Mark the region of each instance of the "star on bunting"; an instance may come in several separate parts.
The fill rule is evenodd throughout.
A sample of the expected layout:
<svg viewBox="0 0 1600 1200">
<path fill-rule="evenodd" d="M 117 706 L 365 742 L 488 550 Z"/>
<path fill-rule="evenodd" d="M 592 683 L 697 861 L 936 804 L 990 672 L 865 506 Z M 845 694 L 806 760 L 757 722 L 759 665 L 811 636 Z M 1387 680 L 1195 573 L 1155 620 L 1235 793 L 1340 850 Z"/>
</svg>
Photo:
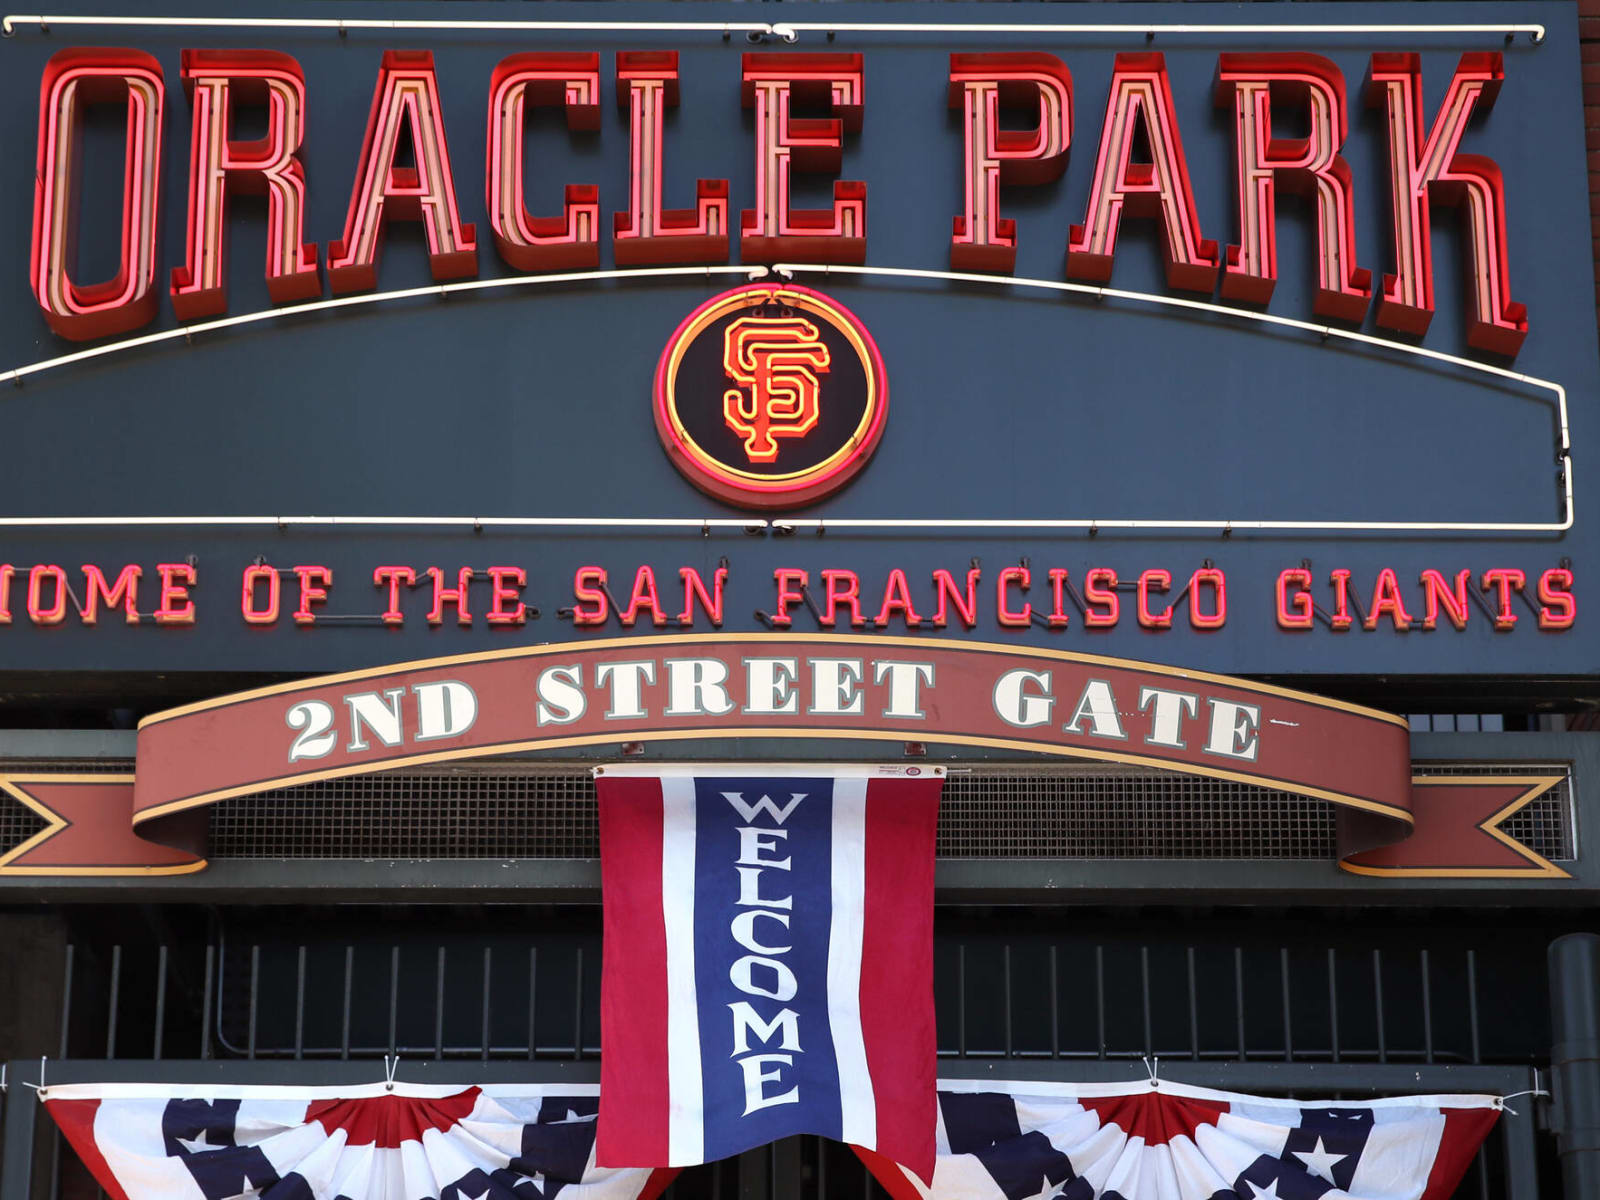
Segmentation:
<svg viewBox="0 0 1600 1200">
<path fill-rule="evenodd" d="M 1331 1169 L 1339 1162 L 1343 1161 L 1348 1155 L 1336 1155 L 1326 1151 L 1322 1140 L 1319 1136 L 1313 1151 L 1307 1152 L 1293 1151 L 1294 1156 L 1302 1161 L 1308 1174 L 1325 1180 L 1330 1183 L 1335 1183 Z"/>
<path fill-rule="evenodd" d="M 174 1139 L 190 1154 L 200 1153 L 220 1148 L 211 1144 L 207 1140 L 207 1130 L 202 1128 L 197 1139 L 184 1139 L 180 1138 Z"/>
</svg>

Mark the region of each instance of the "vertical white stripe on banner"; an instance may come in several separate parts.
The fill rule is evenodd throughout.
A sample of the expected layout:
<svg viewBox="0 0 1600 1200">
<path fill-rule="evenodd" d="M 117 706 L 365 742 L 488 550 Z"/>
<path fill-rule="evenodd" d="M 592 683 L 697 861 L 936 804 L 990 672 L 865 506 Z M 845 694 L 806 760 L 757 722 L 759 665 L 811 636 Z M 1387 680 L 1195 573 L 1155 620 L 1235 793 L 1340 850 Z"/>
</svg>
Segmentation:
<svg viewBox="0 0 1600 1200">
<path fill-rule="evenodd" d="M 702 1069 L 694 953 L 694 899 L 696 835 L 695 779 L 690 775 L 664 774 L 660 780 L 663 798 L 662 897 L 666 951 L 669 1112 L 669 1166 L 695 1165 L 704 1161 Z"/>
<path fill-rule="evenodd" d="M 869 780 L 861 777 L 834 780 L 832 839 L 832 904 L 828 964 L 828 1009 L 840 1086 L 842 1141 L 876 1149 L 876 1104 L 862 1032 L 860 1004 L 860 980 L 864 911 L 866 794 Z"/>
</svg>

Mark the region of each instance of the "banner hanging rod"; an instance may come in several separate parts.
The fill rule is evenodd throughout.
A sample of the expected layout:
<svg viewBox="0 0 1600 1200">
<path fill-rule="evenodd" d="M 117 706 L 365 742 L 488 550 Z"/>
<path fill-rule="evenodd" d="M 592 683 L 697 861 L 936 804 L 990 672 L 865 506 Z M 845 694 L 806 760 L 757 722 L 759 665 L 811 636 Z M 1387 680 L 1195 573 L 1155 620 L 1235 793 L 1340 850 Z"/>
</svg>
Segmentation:
<svg viewBox="0 0 1600 1200">
<path fill-rule="evenodd" d="M 351 30 L 469 32 L 546 31 L 551 32 L 708 32 L 727 37 L 736 32 L 757 38 L 773 37 L 794 44 L 802 34 L 976 35 L 1065 34 L 1156 36 L 1305 36 L 1492 35 L 1511 41 L 1524 33 L 1534 46 L 1544 42 L 1547 27 L 1538 23 L 1469 23 L 1349 24 L 1303 23 L 1260 24 L 936 23 L 878 23 L 650 21 L 461 20 L 422 19 L 221 17 L 7 14 L 0 21 L 0 33 L 11 38 L 20 26 L 33 26 L 47 33 L 52 26 L 203 29 L 326 29 L 343 35 Z"/>
</svg>

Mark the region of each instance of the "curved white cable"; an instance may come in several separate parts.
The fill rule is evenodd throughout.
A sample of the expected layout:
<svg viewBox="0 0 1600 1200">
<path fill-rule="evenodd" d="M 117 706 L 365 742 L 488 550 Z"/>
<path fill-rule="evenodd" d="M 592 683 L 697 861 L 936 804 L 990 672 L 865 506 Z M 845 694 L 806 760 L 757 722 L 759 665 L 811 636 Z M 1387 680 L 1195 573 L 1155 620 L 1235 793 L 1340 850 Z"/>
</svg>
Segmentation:
<svg viewBox="0 0 1600 1200">
<path fill-rule="evenodd" d="M 353 295 L 289 305 L 195 323 L 99 345 L 30 364 L 0 373 L 0 382 L 18 383 L 28 376 L 96 358 L 203 333 L 256 323 L 280 317 L 361 306 L 396 300 L 516 287 L 618 279 L 656 277 L 705 277 L 741 275 L 753 280 L 764 277 L 769 270 L 765 266 L 732 265 L 726 266 L 658 267 L 508 276 Z"/>
<path fill-rule="evenodd" d="M 1435 361 L 1546 390 L 1554 397 L 1558 430 L 1558 459 L 1563 468 L 1564 518 L 1558 522 L 1355 522 L 1216 519 L 1106 519 L 1076 518 L 990 521 L 977 519 L 780 519 L 773 524 L 784 529 L 868 528 L 1013 528 L 1110 530 L 1333 531 L 1524 533 L 1561 533 L 1573 527 L 1575 513 L 1573 469 L 1571 460 L 1566 391 L 1559 383 L 1475 360 L 1355 331 L 1242 308 L 1179 297 L 1056 280 L 951 271 L 818 264 L 778 263 L 771 268 L 775 274 L 810 273 L 935 280 L 1033 288 L 1203 312 L 1318 334 L 1320 338 L 1348 341 Z"/>
<path fill-rule="evenodd" d="M 750 279 L 797 272 L 918 279 L 1023 287 L 1196 311 L 1306 332 L 1434 361 L 1545 390 L 1554 397 L 1563 481 L 1563 518 L 1558 522 L 1392 522 L 1214 519 L 1036 518 L 1008 519 L 840 518 L 746 519 L 260 515 L 230 516 L 0 517 L 0 528 L 43 527 L 266 526 L 375 526 L 485 528 L 742 528 L 750 530 L 846 529 L 1107 530 L 1368 532 L 1511 533 L 1552 534 L 1571 530 L 1576 514 L 1565 387 L 1561 384 L 1495 365 L 1334 326 L 1193 299 L 1056 280 L 906 268 L 780 263 L 773 266 L 669 267 L 514 276 L 343 297 L 202 322 L 95 347 L 16 368 L 0 376 L 19 384 L 26 376 L 126 350 L 282 316 L 410 298 L 529 285 L 650 277 L 743 275 Z"/>
<path fill-rule="evenodd" d="M 1318 35 L 1341 34 L 1400 35 L 1431 34 L 1492 34 L 1510 39 L 1525 32 L 1535 46 L 1543 42 L 1547 28 L 1541 24 L 1317 24 L 1313 23 L 1257 24 L 1220 24 L 1160 23 L 1126 24 L 1079 23 L 996 23 L 786 22 L 773 23 L 769 32 L 793 43 L 800 33 L 883 33 L 972 34 L 1021 33 L 1048 34 L 1132 34 L 1153 38 L 1159 35 Z"/>
<path fill-rule="evenodd" d="M 106 15 L 37 15 L 9 14 L 0 19 L 0 33 L 11 38 L 18 25 L 35 25 L 46 31 L 53 25 L 98 27 L 307 29 L 416 31 L 491 31 L 716 32 L 725 34 L 740 32 L 768 35 L 773 27 L 767 22 L 483 20 L 339 18 L 199 17 L 112 16 Z"/>
<path fill-rule="evenodd" d="M 1526 33 L 1535 45 L 1544 42 L 1546 26 L 1535 23 L 1477 24 L 1473 23 L 1351 24 L 1285 23 L 1277 25 L 1239 24 L 952 23 L 693 22 L 389 19 L 359 18 L 154 17 L 138 16 L 9 14 L 0 19 L 0 33 L 12 37 L 18 25 L 71 26 L 202 28 L 266 28 L 416 31 L 505 31 L 710 32 L 773 35 L 793 44 L 801 33 L 991 34 L 1002 33 L 1226 36 L 1343 35 L 1489 34 L 1509 38 Z"/>
</svg>

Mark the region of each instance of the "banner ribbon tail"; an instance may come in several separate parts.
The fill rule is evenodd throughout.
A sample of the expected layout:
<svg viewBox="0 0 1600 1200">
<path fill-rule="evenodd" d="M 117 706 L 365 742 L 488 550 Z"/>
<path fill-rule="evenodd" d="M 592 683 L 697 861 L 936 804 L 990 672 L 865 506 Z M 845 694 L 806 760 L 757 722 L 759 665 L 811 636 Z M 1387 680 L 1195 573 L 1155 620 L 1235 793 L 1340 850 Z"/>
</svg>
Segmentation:
<svg viewBox="0 0 1600 1200">
<path fill-rule="evenodd" d="M 1566 779 L 1561 775 L 1463 775 L 1414 776 L 1411 780 L 1411 828 L 1405 829 L 1399 822 L 1344 810 L 1339 813 L 1340 865 L 1345 871 L 1367 876 L 1397 878 L 1569 878 L 1570 874 L 1507 832 L 1503 823 Z"/>
<path fill-rule="evenodd" d="M 135 824 L 133 773 L 112 773 L 0 774 L 0 789 L 44 821 L 44 827 L 0 857 L 0 875 L 83 876 L 139 876 L 187 874 L 205 869 L 204 843 L 207 820 L 204 811 Z"/>
</svg>

